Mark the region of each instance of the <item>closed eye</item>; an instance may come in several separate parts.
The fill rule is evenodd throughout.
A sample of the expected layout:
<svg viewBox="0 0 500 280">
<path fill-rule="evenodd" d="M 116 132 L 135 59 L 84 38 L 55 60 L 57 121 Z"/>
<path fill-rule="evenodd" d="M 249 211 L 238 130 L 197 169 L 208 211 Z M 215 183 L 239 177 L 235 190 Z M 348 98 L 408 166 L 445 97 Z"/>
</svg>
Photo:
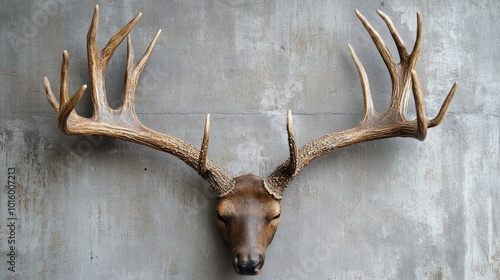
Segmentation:
<svg viewBox="0 0 500 280">
<path fill-rule="evenodd" d="M 224 223 L 226 223 L 226 220 L 223 218 L 225 217 L 223 217 L 219 214 L 217 214 L 217 218 Z"/>
<path fill-rule="evenodd" d="M 271 219 L 275 220 L 279 218 L 280 218 L 281 213 L 278 214 Z"/>
</svg>

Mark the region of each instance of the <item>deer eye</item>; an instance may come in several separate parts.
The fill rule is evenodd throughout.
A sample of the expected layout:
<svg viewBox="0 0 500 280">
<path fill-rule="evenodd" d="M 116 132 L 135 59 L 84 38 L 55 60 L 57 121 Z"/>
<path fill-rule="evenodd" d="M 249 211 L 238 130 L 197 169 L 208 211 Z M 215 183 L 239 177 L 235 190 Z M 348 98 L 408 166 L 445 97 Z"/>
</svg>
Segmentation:
<svg viewBox="0 0 500 280">
<path fill-rule="evenodd" d="M 218 221 L 219 219 L 221 222 L 226 223 L 226 219 L 219 214 L 217 214 Z"/>
<path fill-rule="evenodd" d="M 276 219 L 280 218 L 281 213 L 278 213 L 277 215 L 272 218 L 272 220 L 276 220 Z"/>
</svg>

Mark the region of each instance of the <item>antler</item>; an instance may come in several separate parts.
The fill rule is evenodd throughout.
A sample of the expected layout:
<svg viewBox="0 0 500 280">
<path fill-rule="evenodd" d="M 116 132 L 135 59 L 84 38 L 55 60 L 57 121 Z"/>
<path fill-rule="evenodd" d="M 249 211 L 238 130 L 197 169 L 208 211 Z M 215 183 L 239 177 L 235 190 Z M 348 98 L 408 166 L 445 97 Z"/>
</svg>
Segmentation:
<svg viewBox="0 0 500 280">
<path fill-rule="evenodd" d="M 275 198 L 281 199 L 284 190 L 300 171 L 314 159 L 333 150 L 359 143 L 377 139 L 396 137 L 411 137 L 420 140 L 425 140 L 427 128 L 439 125 L 443 119 L 451 102 L 458 85 L 454 83 L 437 116 L 431 120 L 426 119 L 423 101 L 423 97 L 418 77 L 415 71 L 422 41 L 422 22 L 420 13 L 417 13 L 417 35 L 413 50 L 409 54 L 403 41 L 389 17 L 381 11 L 377 11 L 388 27 L 397 47 L 401 63 L 396 63 L 385 43 L 377 32 L 359 11 L 355 10 L 356 14 L 370 35 L 382 57 L 390 74 L 392 85 L 392 96 L 388 110 L 381 114 L 377 113 L 373 105 L 368 79 L 364 68 L 353 48 L 349 45 L 350 51 L 358 71 L 364 96 L 364 116 L 360 123 L 353 128 L 348 130 L 329 134 L 313 140 L 297 150 L 292 125 L 291 111 L 288 112 L 287 127 L 290 150 L 290 158 L 274 170 L 265 181 L 265 187 Z M 406 113 L 411 86 L 416 108 L 416 120 L 408 120 Z"/>
<path fill-rule="evenodd" d="M 106 67 L 111 57 L 118 46 L 129 33 L 141 16 L 141 12 L 114 35 L 103 49 L 99 49 L 96 44 L 96 37 L 99 14 L 99 7 L 95 6 L 92 22 L 87 37 L 88 64 L 91 87 L 91 97 L 94 109 L 92 118 L 80 117 L 74 109 L 88 86 L 82 85 L 70 99 L 68 95 L 68 71 L 69 57 L 67 50 L 63 52 L 60 83 L 60 102 L 53 94 L 48 78 L 44 77 L 44 85 L 48 100 L 55 110 L 58 120 L 60 130 L 69 135 L 101 135 L 133 142 L 172 154 L 193 168 L 206 180 L 212 185 L 217 196 L 225 196 L 234 186 L 234 180 L 211 160 L 207 159 L 207 154 L 209 135 L 209 114 L 206 120 L 204 137 L 201 151 L 184 141 L 169 135 L 160 133 L 145 127 L 139 121 L 135 112 L 134 101 L 135 93 L 139 77 L 153 49 L 161 30 L 160 29 L 150 44 L 147 50 L 137 63 L 134 62 L 134 53 L 130 37 L 128 35 L 127 45 L 128 49 L 127 58 L 125 93 L 121 105 L 116 109 L 112 109 L 109 105 L 106 97 L 105 82 L 105 73 Z"/>
</svg>

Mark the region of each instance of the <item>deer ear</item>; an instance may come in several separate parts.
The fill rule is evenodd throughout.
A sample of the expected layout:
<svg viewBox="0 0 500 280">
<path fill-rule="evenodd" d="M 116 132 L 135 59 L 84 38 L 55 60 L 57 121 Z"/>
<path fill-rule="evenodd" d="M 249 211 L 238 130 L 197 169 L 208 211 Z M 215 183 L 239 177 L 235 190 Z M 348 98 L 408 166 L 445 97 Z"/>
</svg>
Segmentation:
<svg viewBox="0 0 500 280">
<path fill-rule="evenodd" d="M 287 186 L 288 185 L 283 185 L 283 182 L 286 180 L 270 181 L 269 179 L 265 179 L 264 182 L 264 187 L 269 194 L 274 198 L 278 200 L 280 200 L 282 199 L 282 195 L 284 190 Z"/>
</svg>

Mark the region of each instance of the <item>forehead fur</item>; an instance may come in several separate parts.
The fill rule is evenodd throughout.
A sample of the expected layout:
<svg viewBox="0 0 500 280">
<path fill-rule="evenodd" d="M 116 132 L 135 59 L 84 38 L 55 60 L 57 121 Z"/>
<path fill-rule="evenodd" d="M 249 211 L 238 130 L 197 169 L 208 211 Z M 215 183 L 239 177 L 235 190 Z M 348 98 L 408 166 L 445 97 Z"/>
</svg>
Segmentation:
<svg viewBox="0 0 500 280">
<path fill-rule="evenodd" d="M 219 210 L 223 210 L 225 214 L 232 215 L 237 215 L 242 213 L 249 214 L 253 212 L 260 214 L 264 212 L 277 212 L 280 208 L 279 200 L 274 199 L 267 191 L 264 186 L 264 182 L 263 178 L 253 175 L 244 175 L 239 177 L 235 178 L 236 183 L 234 189 L 224 197 L 219 199 Z M 275 203 L 268 203 L 270 202 L 277 202 Z"/>
</svg>

